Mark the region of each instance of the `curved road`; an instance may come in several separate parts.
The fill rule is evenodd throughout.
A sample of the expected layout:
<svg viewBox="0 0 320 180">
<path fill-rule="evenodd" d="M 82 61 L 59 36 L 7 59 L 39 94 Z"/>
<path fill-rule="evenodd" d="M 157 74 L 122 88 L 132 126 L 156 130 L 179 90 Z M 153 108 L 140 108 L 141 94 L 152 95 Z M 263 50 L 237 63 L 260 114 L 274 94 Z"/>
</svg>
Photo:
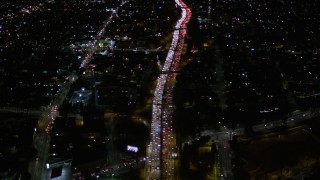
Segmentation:
<svg viewBox="0 0 320 180">
<path fill-rule="evenodd" d="M 150 137 L 151 135 L 151 140 L 147 148 L 147 157 L 146 166 L 148 179 L 174 179 L 174 164 L 171 157 L 176 145 L 173 131 L 172 130 L 172 115 L 173 111 L 172 98 L 172 92 L 174 85 L 175 76 L 173 72 L 178 68 L 179 63 L 186 33 L 186 26 L 190 19 L 191 15 L 191 10 L 186 6 L 182 0 L 175 0 L 176 5 L 181 9 L 181 18 L 177 22 L 173 34 L 173 38 L 166 59 L 162 68 L 162 72 L 157 80 L 157 84 L 154 95 L 152 114 L 151 130 Z"/>
</svg>

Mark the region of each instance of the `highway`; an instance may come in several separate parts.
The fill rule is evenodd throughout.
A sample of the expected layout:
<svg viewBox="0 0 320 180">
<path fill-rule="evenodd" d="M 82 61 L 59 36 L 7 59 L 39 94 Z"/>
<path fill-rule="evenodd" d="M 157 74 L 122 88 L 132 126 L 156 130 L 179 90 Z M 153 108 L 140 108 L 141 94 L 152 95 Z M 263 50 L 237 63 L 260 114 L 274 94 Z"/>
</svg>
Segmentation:
<svg viewBox="0 0 320 180">
<path fill-rule="evenodd" d="M 175 73 L 161 73 L 158 78 L 156 87 L 154 93 L 154 98 L 152 108 L 152 113 L 151 130 L 150 134 L 151 140 L 147 147 L 147 154 L 146 167 L 148 178 L 146 179 L 174 179 L 175 175 L 174 162 L 171 157 L 173 152 L 175 152 L 176 143 L 175 142 L 175 136 L 172 127 L 172 115 L 174 108 L 172 101 L 172 95 L 175 79 Z M 191 10 L 186 6 L 182 0 L 175 0 L 176 5 L 181 9 L 181 18 L 177 21 L 173 35 L 172 41 L 166 58 L 162 68 L 162 72 L 173 72 L 177 70 L 179 63 L 186 33 L 186 25 L 189 21 L 191 16 Z"/>
</svg>

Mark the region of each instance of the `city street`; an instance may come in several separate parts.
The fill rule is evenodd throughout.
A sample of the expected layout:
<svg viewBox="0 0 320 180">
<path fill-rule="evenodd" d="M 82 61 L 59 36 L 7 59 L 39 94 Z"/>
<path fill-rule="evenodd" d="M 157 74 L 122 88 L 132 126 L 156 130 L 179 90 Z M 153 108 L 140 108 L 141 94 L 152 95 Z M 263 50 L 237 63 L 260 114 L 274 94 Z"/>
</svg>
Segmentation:
<svg viewBox="0 0 320 180">
<path fill-rule="evenodd" d="M 59 107 L 63 102 L 70 89 L 71 84 L 74 83 L 73 78 L 75 77 L 71 77 L 70 81 L 66 82 L 62 85 L 60 90 L 57 96 L 51 102 L 46 108 L 43 112 L 40 119 L 39 118 L 37 130 L 36 132 L 35 130 L 33 142 L 34 147 L 38 150 L 37 158 L 29 163 L 29 172 L 31 172 L 32 180 L 45 179 L 46 175 L 46 164 L 48 159 L 48 155 L 50 143 L 50 135 L 52 127 L 54 123 L 55 118 L 59 115 L 58 111 L 57 111 Z M 97 40 L 102 37 L 108 24 L 112 22 L 112 18 L 116 15 L 119 6 L 111 15 L 108 19 L 104 21 L 102 27 L 98 32 L 94 40 L 91 44 L 87 54 L 81 64 L 79 68 L 86 68 L 90 61 L 94 53 L 97 49 Z M 120 6 L 126 3 L 124 0 Z"/>
</svg>

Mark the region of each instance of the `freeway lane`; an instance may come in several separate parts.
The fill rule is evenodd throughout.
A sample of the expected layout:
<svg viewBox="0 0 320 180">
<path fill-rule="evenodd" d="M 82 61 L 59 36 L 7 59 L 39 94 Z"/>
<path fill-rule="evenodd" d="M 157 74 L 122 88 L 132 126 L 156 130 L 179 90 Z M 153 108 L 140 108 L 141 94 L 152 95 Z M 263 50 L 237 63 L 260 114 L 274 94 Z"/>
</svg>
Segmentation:
<svg viewBox="0 0 320 180">
<path fill-rule="evenodd" d="M 162 69 L 162 72 L 170 72 L 160 74 L 157 80 L 157 84 L 154 95 L 152 114 L 151 130 L 150 134 L 151 140 L 147 148 L 147 157 L 146 166 L 148 177 L 148 179 L 174 179 L 174 163 L 172 160 L 171 156 L 175 149 L 176 144 L 175 141 L 175 136 L 172 129 L 172 115 L 174 108 L 172 104 L 172 95 L 175 79 L 175 74 L 169 71 L 173 72 L 176 71 L 178 67 L 186 33 L 186 25 L 189 21 L 191 16 L 191 11 L 184 3 L 182 0 L 175 0 L 175 2 L 181 10 L 181 18 L 177 21 L 173 35 L 172 42 Z"/>
</svg>

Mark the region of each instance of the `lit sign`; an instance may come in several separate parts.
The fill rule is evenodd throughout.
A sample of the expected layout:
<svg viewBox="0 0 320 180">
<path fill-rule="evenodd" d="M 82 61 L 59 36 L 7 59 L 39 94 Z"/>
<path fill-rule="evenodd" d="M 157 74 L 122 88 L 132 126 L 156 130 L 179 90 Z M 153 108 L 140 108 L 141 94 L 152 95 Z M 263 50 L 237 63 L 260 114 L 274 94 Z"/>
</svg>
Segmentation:
<svg viewBox="0 0 320 180">
<path fill-rule="evenodd" d="M 138 147 L 134 147 L 134 146 L 127 145 L 127 151 L 136 152 L 138 152 Z"/>
</svg>

